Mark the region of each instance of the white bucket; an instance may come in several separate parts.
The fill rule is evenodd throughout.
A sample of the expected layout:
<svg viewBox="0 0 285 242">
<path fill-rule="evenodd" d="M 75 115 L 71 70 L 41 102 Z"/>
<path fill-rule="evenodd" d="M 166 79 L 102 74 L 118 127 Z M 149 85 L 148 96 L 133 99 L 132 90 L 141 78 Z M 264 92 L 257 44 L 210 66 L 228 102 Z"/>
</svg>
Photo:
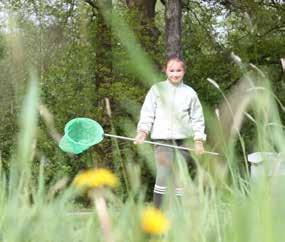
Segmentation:
<svg viewBox="0 0 285 242">
<path fill-rule="evenodd" d="M 254 179 L 258 178 L 258 177 L 266 175 L 267 176 L 276 176 L 285 175 L 285 163 L 283 160 L 282 162 L 281 154 L 270 152 L 256 152 L 248 155 L 248 160 L 250 163 L 251 177 Z"/>
</svg>

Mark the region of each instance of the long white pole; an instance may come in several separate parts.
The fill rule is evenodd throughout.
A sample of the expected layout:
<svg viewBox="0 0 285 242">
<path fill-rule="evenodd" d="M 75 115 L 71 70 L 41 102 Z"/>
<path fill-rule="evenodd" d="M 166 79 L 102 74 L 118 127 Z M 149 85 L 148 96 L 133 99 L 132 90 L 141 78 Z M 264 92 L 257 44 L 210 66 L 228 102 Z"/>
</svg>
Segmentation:
<svg viewBox="0 0 285 242">
<path fill-rule="evenodd" d="M 180 146 L 165 144 L 157 142 L 148 141 L 144 141 L 144 143 L 155 145 L 157 145 L 173 148 L 184 150 L 193 151 L 195 150 L 190 148 Z M 115 135 L 111 134 L 108 134 L 104 133 L 104 136 L 109 137 L 121 139 L 125 140 L 134 141 L 136 140 L 133 138 L 122 136 Z M 205 151 L 204 153 L 212 155 L 219 156 L 220 154 L 215 152 Z"/>
</svg>

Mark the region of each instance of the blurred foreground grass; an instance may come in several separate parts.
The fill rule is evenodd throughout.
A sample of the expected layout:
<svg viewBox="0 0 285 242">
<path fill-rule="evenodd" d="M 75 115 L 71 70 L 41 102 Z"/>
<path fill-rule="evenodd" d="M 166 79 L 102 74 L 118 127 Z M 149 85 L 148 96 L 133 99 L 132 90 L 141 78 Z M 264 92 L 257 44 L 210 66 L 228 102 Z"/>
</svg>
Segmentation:
<svg viewBox="0 0 285 242">
<path fill-rule="evenodd" d="M 285 193 L 283 176 L 261 177 L 253 182 L 247 168 L 247 175 L 243 176 L 238 168 L 240 157 L 236 155 L 236 144 L 242 145 L 242 164 L 248 165 L 246 158 L 247 152 L 243 138 L 239 131 L 244 116 L 250 117 L 256 129 L 257 137 L 254 150 L 280 153 L 280 159 L 284 160 L 284 130 L 280 121 L 279 112 L 275 97 L 270 88 L 270 83 L 262 71 L 253 66 L 247 67 L 234 55 L 244 75 L 242 82 L 245 86 L 236 90 L 231 97 L 224 95 L 215 81 L 210 79 L 214 90 L 219 91 L 225 100 L 224 112 L 218 120 L 210 110 L 208 115 L 214 121 L 209 124 L 209 132 L 215 139 L 216 149 L 223 155 L 219 158 L 207 157 L 197 159 L 198 169 L 196 178 L 193 182 L 188 173 L 187 165 L 180 161 L 181 174 L 185 189 L 184 194 L 179 200 L 170 194 L 166 199 L 162 213 L 154 209 L 146 201 L 146 190 L 151 189 L 142 184 L 140 177 L 141 167 L 136 164 L 129 162 L 126 167 L 130 190 L 126 199 L 122 199 L 121 194 L 104 186 L 97 188 L 92 186 L 87 190 L 79 192 L 74 186 L 72 181 L 60 180 L 53 186 L 47 188 L 44 182 L 45 166 L 41 163 L 38 181 L 33 181 L 31 174 L 32 170 L 31 162 L 35 153 L 38 120 L 39 92 L 37 75 L 31 72 L 27 94 L 23 103 L 22 114 L 19 119 L 20 130 L 17 148 L 12 157 L 9 171 L 1 169 L 0 200 L 0 240 L 5 242 L 72 241 L 103 241 L 142 242 L 146 241 L 183 242 L 195 241 L 199 242 L 246 241 L 261 242 L 282 241 L 285 218 Z M 147 63 L 134 68 L 136 73 L 149 80 L 154 80 L 156 74 L 149 70 L 149 65 L 143 54 L 134 55 L 133 48 L 129 48 L 130 56 L 138 62 Z M 92 207 L 87 214 L 80 212 L 74 202 L 77 196 L 83 196 L 90 200 Z M 123 39 L 127 49 L 131 45 L 135 45 L 132 35 L 121 36 L 129 31 L 124 27 L 122 31 L 114 31 L 118 38 Z M 152 158 L 147 153 L 147 149 L 139 147 L 139 153 L 146 158 L 147 164 L 153 168 Z M 126 154 L 127 160 L 132 160 L 132 152 Z M 120 156 L 118 144 L 113 151 Z M 253 114 L 245 112 L 250 105 Z"/>
<path fill-rule="evenodd" d="M 145 202 L 145 187 L 141 184 L 139 175 L 134 175 L 134 171 L 139 174 L 140 167 L 130 164 L 128 168 L 131 191 L 128 198 L 124 201 L 113 191 L 103 185 L 90 186 L 88 191 L 78 192 L 73 183 L 69 185 L 64 181 L 56 194 L 51 192 L 53 188 L 46 188 L 44 182 L 44 168 L 42 164 L 40 175 L 36 184 L 30 179 L 31 168 L 30 164 L 35 147 L 34 141 L 36 132 L 37 120 L 38 91 L 36 79 L 36 75 L 31 74 L 31 80 L 22 110 L 23 114 L 20 119 L 20 129 L 17 152 L 11 159 L 12 164 L 9 171 L 9 176 L 1 169 L 1 177 L 0 202 L 1 216 L 0 223 L 1 241 L 125 241 L 177 241 L 181 242 L 196 241 L 281 241 L 283 237 L 283 225 L 285 221 L 285 184 L 283 176 L 262 177 L 253 183 L 251 179 L 245 180 L 239 174 L 237 170 L 232 171 L 237 184 L 246 184 L 242 186 L 235 186 L 228 182 L 226 174 L 217 181 L 203 163 L 199 164 L 197 177 L 194 181 L 190 178 L 184 163 L 180 160 L 185 190 L 184 195 L 178 200 L 170 194 L 166 199 L 162 212 L 146 209 L 150 205 Z M 268 144 L 273 151 L 280 152 L 280 156 L 284 161 L 284 137 L 279 118 L 279 114 L 268 83 L 263 80 L 263 85 L 253 86 L 251 90 L 257 90 L 251 103 L 255 112 L 254 118 L 259 138 L 256 145 L 256 150 L 263 150 Z M 88 213 L 80 213 L 74 204 L 75 196 L 87 196 L 95 207 Z M 233 160 L 226 160 L 228 166 L 235 163 L 235 156 L 225 154 L 224 158 L 229 156 Z M 234 146 L 229 145 L 225 150 L 234 154 Z M 84 177 L 80 184 L 88 183 L 90 175 Z M 262 89 L 262 95 L 257 91 Z M 215 162 L 214 159 L 206 162 Z"/>
</svg>

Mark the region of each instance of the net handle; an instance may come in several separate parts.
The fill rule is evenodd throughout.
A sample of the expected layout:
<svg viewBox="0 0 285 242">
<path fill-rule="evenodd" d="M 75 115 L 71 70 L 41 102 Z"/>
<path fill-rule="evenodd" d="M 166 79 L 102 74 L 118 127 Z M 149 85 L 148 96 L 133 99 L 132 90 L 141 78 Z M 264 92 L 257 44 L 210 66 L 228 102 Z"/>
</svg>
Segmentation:
<svg viewBox="0 0 285 242">
<path fill-rule="evenodd" d="M 189 148 L 181 146 L 172 145 L 160 143 L 159 142 L 147 141 L 147 140 L 143 142 L 145 143 L 154 145 L 158 145 L 167 147 L 174 148 L 182 150 L 195 151 L 194 149 Z M 134 141 L 136 140 L 133 138 L 122 136 L 115 135 L 111 134 L 108 134 L 104 133 L 104 136 L 109 137 L 121 139 L 125 140 Z M 217 156 L 221 155 L 219 153 L 207 151 L 204 151 L 205 154 L 208 154 Z"/>
</svg>

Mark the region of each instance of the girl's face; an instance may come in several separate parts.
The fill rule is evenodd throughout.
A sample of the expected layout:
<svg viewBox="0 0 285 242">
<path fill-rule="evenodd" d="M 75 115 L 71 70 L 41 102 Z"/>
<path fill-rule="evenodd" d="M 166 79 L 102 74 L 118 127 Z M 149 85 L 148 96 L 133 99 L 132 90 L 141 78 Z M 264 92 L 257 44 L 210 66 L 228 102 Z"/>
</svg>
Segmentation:
<svg viewBox="0 0 285 242">
<path fill-rule="evenodd" d="M 185 73 L 184 66 L 182 62 L 177 60 L 170 60 L 167 64 L 166 70 L 165 71 L 169 81 L 173 84 L 179 84 L 182 80 Z"/>
</svg>

